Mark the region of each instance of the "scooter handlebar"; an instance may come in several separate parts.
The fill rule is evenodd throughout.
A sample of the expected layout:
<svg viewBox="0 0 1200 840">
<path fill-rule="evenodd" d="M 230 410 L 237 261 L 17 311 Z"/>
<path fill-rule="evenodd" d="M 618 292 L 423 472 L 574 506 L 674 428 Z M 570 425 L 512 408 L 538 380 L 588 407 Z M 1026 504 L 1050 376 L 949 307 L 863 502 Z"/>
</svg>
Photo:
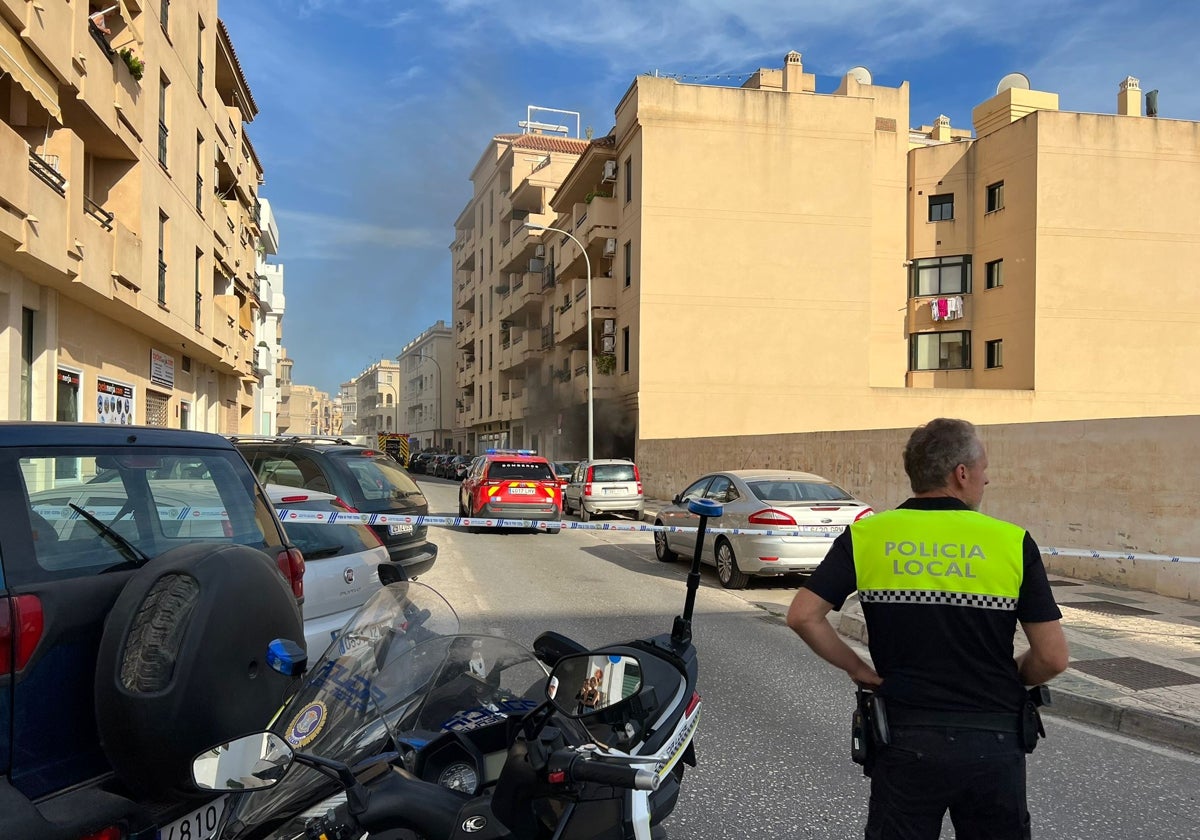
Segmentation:
<svg viewBox="0 0 1200 840">
<path fill-rule="evenodd" d="M 657 774 L 650 771 L 619 765 L 605 763 L 601 760 L 578 757 L 570 764 L 569 775 L 574 781 L 596 783 L 637 790 L 653 791 L 658 789 L 660 780 Z"/>
</svg>

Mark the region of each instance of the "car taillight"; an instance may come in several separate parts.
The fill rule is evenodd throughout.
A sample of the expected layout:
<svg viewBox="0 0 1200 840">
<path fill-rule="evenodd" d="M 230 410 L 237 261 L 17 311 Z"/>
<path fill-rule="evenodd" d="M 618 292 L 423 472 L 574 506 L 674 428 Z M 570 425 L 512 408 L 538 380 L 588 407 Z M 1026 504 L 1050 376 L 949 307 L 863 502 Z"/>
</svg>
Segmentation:
<svg viewBox="0 0 1200 840">
<path fill-rule="evenodd" d="M 593 471 L 594 467 L 588 466 L 587 473 L 585 479 L 586 482 L 590 482 L 594 481 Z"/>
<path fill-rule="evenodd" d="M 592 484 L 588 483 L 584 483 L 583 494 L 588 496 L 592 495 L 593 491 Z"/>
<path fill-rule="evenodd" d="M 789 525 L 793 526 L 797 524 L 794 518 L 790 515 L 780 510 L 768 508 L 750 515 L 748 518 L 749 523 L 758 525 L 777 526 Z"/>
<path fill-rule="evenodd" d="M 643 486 L 639 479 L 636 485 L 638 495 L 643 495 Z"/>
<path fill-rule="evenodd" d="M 872 508 L 866 508 L 857 515 L 854 520 L 856 522 L 862 519 L 875 514 Z"/>
<path fill-rule="evenodd" d="M 0 673 L 9 674 L 22 670 L 29 661 L 41 638 L 44 627 L 44 614 L 39 599 L 33 595 L 20 595 L 4 601 L 0 609 Z"/>
<path fill-rule="evenodd" d="M 305 570 L 305 562 L 301 551 L 296 548 L 291 548 L 281 551 L 277 556 L 277 564 L 281 572 L 290 584 L 294 595 L 298 601 L 302 601 L 304 596 L 303 578 Z"/>
<path fill-rule="evenodd" d="M 114 826 L 109 826 L 99 830 L 80 837 L 80 840 L 123 840 L 125 835 L 121 828 Z"/>
</svg>

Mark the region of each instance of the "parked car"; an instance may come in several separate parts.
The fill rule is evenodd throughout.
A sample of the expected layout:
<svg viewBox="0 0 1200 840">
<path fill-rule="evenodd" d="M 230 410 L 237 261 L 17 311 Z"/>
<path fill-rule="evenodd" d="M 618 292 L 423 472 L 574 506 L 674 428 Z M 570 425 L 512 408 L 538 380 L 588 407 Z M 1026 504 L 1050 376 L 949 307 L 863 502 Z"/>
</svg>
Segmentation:
<svg viewBox="0 0 1200 840">
<path fill-rule="evenodd" d="M 624 513 L 640 521 L 644 510 L 643 488 L 638 467 L 631 461 L 623 459 L 599 459 L 578 462 L 563 492 L 563 506 L 566 513 L 577 511 L 582 521 L 587 522 L 594 516 L 609 513 Z"/>
<path fill-rule="evenodd" d="M 445 478 L 450 478 L 449 471 L 451 462 L 455 456 L 444 453 L 437 456 L 435 472 L 438 477 Z"/>
<path fill-rule="evenodd" d="M 531 450 L 498 450 L 492 449 L 473 461 L 470 471 L 460 486 L 459 501 L 459 517 L 489 517 L 551 521 L 560 521 L 562 513 L 560 490 L 549 461 Z M 559 532 L 559 527 L 548 527 L 547 531 L 553 534 Z"/>
<path fill-rule="evenodd" d="M 565 488 L 571 477 L 579 461 L 555 461 L 550 463 L 561 488 Z"/>
<path fill-rule="evenodd" d="M 9 506 L 0 521 L 0 800 L 0 838 L 170 836 L 185 823 L 216 824 L 225 799 L 202 795 L 190 784 L 190 759 L 205 746 L 261 727 L 282 701 L 293 680 L 265 667 L 267 646 L 274 637 L 302 641 L 303 558 L 290 542 L 247 464 L 224 437 L 199 432 L 99 424 L 0 423 L 0 480 Z M 238 703 L 215 709 L 212 697 L 238 697 Z M 262 665 L 251 680 L 245 663 Z"/>
<path fill-rule="evenodd" d="M 232 439 L 261 481 L 332 493 L 356 511 L 367 513 L 394 514 L 398 517 L 427 515 L 428 502 L 423 492 L 405 469 L 380 450 L 349 444 L 336 438 L 239 436 Z M 401 565 L 409 578 L 427 571 L 436 561 L 439 548 L 428 540 L 428 526 L 397 522 L 370 525 L 387 549 L 392 561 Z"/>
<path fill-rule="evenodd" d="M 704 497 L 723 505 L 723 516 L 708 520 L 712 528 L 793 529 L 803 532 L 794 536 L 764 536 L 756 534 L 706 534 L 701 561 L 715 565 L 721 585 L 733 589 L 743 589 L 752 578 L 811 572 L 824 557 L 834 539 L 852 523 L 873 513 L 872 508 L 826 478 L 809 473 L 781 470 L 742 470 L 707 474 L 676 495 L 671 505 L 664 507 L 656 517 L 655 525 L 696 527 L 699 519 L 687 510 L 689 500 Z M 695 548 L 695 533 L 654 532 L 656 556 L 663 562 L 673 561 L 681 554 L 691 557 Z"/>
<path fill-rule="evenodd" d="M 284 516 L 283 525 L 289 539 L 303 553 L 306 561 L 304 616 L 304 634 L 309 660 L 315 663 L 350 617 L 381 586 L 404 578 L 403 570 L 391 562 L 387 549 L 369 526 L 351 521 L 333 524 L 295 521 Z M 265 489 L 272 504 L 280 511 L 327 514 L 352 512 L 349 506 L 332 494 L 277 484 L 268 484 Z"/>
<path fill-rule="evenodd" d="M 427 474 L 427 466 L 433 457 L 432 453 L 423 452 L 412 455 L 409 460 L 408 469 L 411 474 Z"/>
<path fill-rule="evenodd" d="M 460 481 L 464 479 L 469 470 L 473 457 L 466 455 L 458 455 L 453 457 L 447 469 L 447 477 Z"/>
</svg>

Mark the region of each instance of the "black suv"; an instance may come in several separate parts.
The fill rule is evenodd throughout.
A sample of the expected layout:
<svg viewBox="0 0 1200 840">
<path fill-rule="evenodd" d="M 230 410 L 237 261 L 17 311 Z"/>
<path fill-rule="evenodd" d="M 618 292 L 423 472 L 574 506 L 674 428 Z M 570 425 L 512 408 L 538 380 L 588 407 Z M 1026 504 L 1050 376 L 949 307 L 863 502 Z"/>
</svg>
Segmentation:
<svg viewBox="0 0 1200 840">
<path fill-rule="evenodd" d="M 231 439 L 263 483 L 279 484 L 332 493 L 359 513 L 394 514 L 400 517 L 428 515 L 428 501 L 417 484 L 398 462 L 380 450 L 354 445 L 340 438 L 315 436 L 282 437 L 236 436 Z M 394 522 L 371 524 L 372 528 L 387 548 L 392 561 L 401 565 L 409 578 L 431 569 L 439 549 L 427 539 L 428 526 Z"/>
<path fill-rule="evenodd" d="M 290 680 L 266 667 L 267 647 L 276 636 L 303 642 L 301 612 L 303 557 L 289 544 L 269 502 L 242 457 L 222 436 L 198 432 L 113 425 L 0 422 L 0 648 L 0 838 L 180 838 L 183 823 L 215 824 L 225 800 L 195 790 L 190 780 L 191 757 L 213 744 L 265 725 L 288 691 Z M 247 663 L 259 672 L 248 682 Z"/>
</svg>

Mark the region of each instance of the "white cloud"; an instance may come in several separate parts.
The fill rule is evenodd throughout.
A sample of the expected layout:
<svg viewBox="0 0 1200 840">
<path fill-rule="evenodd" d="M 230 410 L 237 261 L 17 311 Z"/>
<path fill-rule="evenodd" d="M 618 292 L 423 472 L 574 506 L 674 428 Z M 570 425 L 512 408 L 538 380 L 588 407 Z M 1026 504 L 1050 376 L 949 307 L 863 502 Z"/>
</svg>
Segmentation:
<svg viewBox="0 0 1200 840">
<path fill-rule="evenodd" d="M 280 221 L 282 248 L 279 256 L 281 261 L 310 259 L 337 260 L 360 258 L 362 248 L 403 250 L 426 249 L 444 249 L 447 245 L 445 230 L 396 227 L 326 214 L 292 210 L 278 210 L 276 214 Z"/>
</svg>

